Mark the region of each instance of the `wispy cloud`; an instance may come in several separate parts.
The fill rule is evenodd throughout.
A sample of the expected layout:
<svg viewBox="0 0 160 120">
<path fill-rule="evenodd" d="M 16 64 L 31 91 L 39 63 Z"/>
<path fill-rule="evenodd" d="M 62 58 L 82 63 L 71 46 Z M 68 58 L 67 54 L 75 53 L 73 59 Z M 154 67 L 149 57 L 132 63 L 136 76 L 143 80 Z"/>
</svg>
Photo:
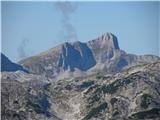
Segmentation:
<svg viewBox="0 0 160 120">
<path fill-rule="evenodd" d="M 57 2 L 56 1 L 55 6 L 57 9 L 62 15 L 61 21 L 62 25 L 62 27 L 60 31 L 59 32 L 59 36 L 62 37 L 63 40 L 67 42 L 69 41 L 73 41 L 78 40 L 76 30 L 74 26 L 71 22 L 70 20 L 70 16 L 76 11 L 77 7 L 77 5 L 68 1 L 64 1 L 62 2 Z"/>
<path fill-rule="evenodd" d="M 29 40 L 27 39 L 23 39 L 25 40 L 22 40 L 17 50 L 18 51 L 18 55 L 19 59 L 25 58 L 25 57 L 29 56 L 29 51 L 28 53 L 27 47 L 29 44 Z"/>
</svg>

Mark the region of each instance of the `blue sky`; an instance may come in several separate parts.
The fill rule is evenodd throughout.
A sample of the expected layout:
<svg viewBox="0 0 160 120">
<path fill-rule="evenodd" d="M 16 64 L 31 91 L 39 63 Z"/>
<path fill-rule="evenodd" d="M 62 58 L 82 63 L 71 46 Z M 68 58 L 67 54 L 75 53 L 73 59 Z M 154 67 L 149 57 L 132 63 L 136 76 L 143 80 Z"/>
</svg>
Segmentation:
<svg viewBox="0 0 160 120">
<path fill-rule="evenodd" d="M 106 32 L 111 32 L 117 36 L 120 48 L 126 52 L 141 55 L 145 54 L 149 54 L 160 55 L 160 48 L 159 50 L 160 42 L 160 35 L 159 37 L 160 29 L 160 2 L 76 2 L 72 3 L 76 8 L 74 12 L 70 14 L 68 22 L 74 27 L 77 35 L 77 40 L 84 42 L 94 39 Z M 12 60 L 17 61 L 23 58 L 37 54 L 55 46 L 65 41 L 62 37 L 61 31 L 63 27 L 62 22 L 63 16 L 61 12 L 55 6 L 55 2 L 2 2 L 1 6 L 2 14 L 2 52 Z M 75 40 L 67 40 L 72 42 Z"/>
</svg>

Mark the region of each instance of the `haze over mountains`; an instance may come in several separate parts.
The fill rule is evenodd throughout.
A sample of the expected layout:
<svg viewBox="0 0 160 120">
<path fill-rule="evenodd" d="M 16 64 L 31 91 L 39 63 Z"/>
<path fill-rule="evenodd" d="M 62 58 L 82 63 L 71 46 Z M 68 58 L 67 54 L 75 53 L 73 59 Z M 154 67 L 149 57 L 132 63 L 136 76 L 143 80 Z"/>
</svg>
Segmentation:
<svg viewBox="0 0 160 120">
<path fill-rule="evenodd" d="M 160 116 L 160 59 L 158 56 L 150 55 L 139 55 L 129 54 L 120 49 L 116 36 L 111 33 L 106 33 L 101 36 L 93 40 L 83 43 L 79 41 L 72 43 L 68 43 L 68 42 L 61 44 L 38 55 L 24 59 L 16 63 L 11 62 L 5 55 L 1 54 L 1 84 L 2 86 L 1 93 L 2 111 L 1 109 L 2 120 L 77 120 L 143 120 L 159 120 Z"/>
</svg>

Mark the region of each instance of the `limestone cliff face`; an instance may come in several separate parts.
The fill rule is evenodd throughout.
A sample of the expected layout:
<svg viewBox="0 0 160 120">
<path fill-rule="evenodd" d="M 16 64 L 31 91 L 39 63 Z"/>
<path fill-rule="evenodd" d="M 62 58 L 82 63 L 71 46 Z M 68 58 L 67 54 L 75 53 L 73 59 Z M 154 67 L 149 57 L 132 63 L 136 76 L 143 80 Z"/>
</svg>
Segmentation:
<svg viewBox="0 0 160 120">
<path fill-rule="evenodd" d="M 94 55 L 96 59 L 96 61 L 106 62 L 105 61 L 110 59 L 114 56 L 115 52 L 120 50 L 119 47 L 117 39 L 112 33 L 106 33 L 101 36 L 95 39 L 90 41 L 87 43 L 90 48 L 93 52 Z"/>
<path fill-rule="evenodd" d="M 131 66 L 137 65 L 140 64 L 151 63 L 156 61 L 160 58 L 152 55 L 136 56 L 138 55 L 128 54 L 120 49 L 116 36 L 111 33 L 106 33 L 101 36 L 93 40 L 86 42 L 88 43 L 83 43 L 78 41 L 73 43 L 69 43 L 67 42 L 60 45 L 40 54 L 36 56 L 30 57 L 20 61 L 19 63 L 25 67 L 29 72 L 46 76 L 51 78 L 55 78 L 59 79 L 75 77 L 93 73 L 98 72 L 103 72 L 114 73 L 122 70 Z"/>
<path fill-rule="evenodd" d="M 63 68 L 65 70 L 69 69 L 70 71 L 74 71 L 75 69 L 76 68 L 83 71 L 87 70 L 94 66 L 96 63 L 96 62 L 92 53 L 91 49 L 88 48 L 87 44 L 79 42 L 74 42 L 76 43 L 72 43 L 74 44 L 72 45 L 68 43 L 64 43 L 66 44 L 62 45 L 62 51 L 60 55 L 58 66 Z"/>
</svg>

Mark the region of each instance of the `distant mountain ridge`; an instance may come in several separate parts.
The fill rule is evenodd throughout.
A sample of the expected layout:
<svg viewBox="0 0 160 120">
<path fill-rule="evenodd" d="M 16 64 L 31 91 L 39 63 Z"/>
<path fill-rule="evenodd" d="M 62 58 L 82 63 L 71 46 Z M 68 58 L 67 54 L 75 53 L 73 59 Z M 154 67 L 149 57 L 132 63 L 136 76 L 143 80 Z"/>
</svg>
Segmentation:
<svg viewBox="0 0 160 120">
<path fill-rule="evenodd" d="M 105 72 L 112 73 L 120 71 L 131 66 L 140 64 L 151 63 L 156 61 L 160 59 L 159 57 L 151 55 L 145 55 L 139 56 L 131 54 L 128 54 L 124 51 L 120 49 L 116 36 L 111 33 L 106 33 L 101 36 L 97 38 L 86 43 L 83 43 L 78 41 L 73 43 L 69 43 L 67 42 L 60 45 L 40 54 L 39 55 L 27 58 L 20 61 L 18 62 L 22 65 L 31 73 L 44 75 L 48 77 L 61 79 L 65 78 L 69 78 L 93 73 L 96 72 Z"/>
<path fill-rule="evenodd" d="M 2 73 L 4 71 L 12 72 L 19 71 L 17 70 L 23 71 L 28 73 L 29 72 L 22 67 L 22 66 L 15 63 L 14 63 L 10 60 L 2 53 L 1 54 L 1 69 Z"/>
</svg>

